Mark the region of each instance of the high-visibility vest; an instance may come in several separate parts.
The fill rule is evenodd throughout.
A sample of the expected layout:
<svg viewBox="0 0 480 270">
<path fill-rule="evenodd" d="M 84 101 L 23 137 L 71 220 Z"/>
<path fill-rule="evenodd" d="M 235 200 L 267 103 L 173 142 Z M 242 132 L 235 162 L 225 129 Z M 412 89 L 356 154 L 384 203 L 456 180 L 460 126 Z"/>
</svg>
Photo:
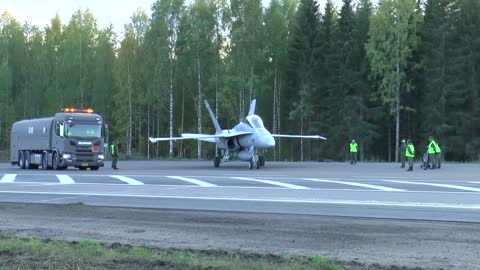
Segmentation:
<svg viewBox="0 0 480 270">
<path fill-rule="evenodd" d="M 435 142 L 433 139 L 429 144 L 428 147 L 428 154 L 434 154 L 436 153 L 435 148 L 436 143 Z"/>
<path fill-rule="evenodd" d="M 110 147 L 111 155 L 115 155 L 115 149 L 116 151 L 115 147 L 116 148 L 114 144 L 111 144 Z"/>
<path fill-rule="evenodd" d="M 436 153 L 441 153 L 441 149 L 439 145 L 437 145 L 439 144 L 435 142 L 435 145 L 434 145 Z"/>
<path fill-rule="evenodd" d="M 356 153 L 358 151 L 358 147 L 357 143 L 351 143 L 350 146 L 350 152 Z"/>
<path fill-rule="evenodd" d="M 406 157 L 410 157 L 413 158 L 415 154 L 415 149 L 413 144 L 408 144 L 406 148 L 406 152 L 405 155 Z"/>
</svg>

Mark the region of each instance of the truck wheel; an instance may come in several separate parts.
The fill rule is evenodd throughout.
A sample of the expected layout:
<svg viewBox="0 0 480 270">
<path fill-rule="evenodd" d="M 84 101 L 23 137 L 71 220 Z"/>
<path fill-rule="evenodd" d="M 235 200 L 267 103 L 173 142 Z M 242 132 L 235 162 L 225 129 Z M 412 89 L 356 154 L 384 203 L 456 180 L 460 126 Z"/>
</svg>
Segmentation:
<svg viewBox="0 0 480 270">
<path fill-rule="evenodd" d="M 53 169 L 54 170 L 58 170 L 60 169 L 59 164 L 59 158 L 57 153 L 54 153 L 53 156 L 53 161 L 52 159 L 53 167 L 52 165 Z"/>
<path fill-rule="evenodd" d="M 30 162 L 30 152 L 26 151 L 24 154 L 24 163 L 25 169 L 32 169 L 32 166 Z"/>
<path fill-rule="evenodd" d="M 48 153 L 44 153 L 42 156 L 42 168 L 43 170 L 47 170 L 50 169 L 48 165 Z"/>
<path fill-rule="evenodd" d="M 22 151 L 19 152 L 18 162 L 19 166 L 21 169 L 25 169 L 25 165 L 24 152 Z"/>
<path fill-rule="evenodd" d="M 87 167 L 78 167 L 79 170 L 83 171 L 87 169 Z"/>
<path fill-rule="evenodd" d="M 90 170 L 94 171 L 99 170 L 99 167 L 97 166 L 93 166 L 89 168 L 91 169 Z"/>
</svg>

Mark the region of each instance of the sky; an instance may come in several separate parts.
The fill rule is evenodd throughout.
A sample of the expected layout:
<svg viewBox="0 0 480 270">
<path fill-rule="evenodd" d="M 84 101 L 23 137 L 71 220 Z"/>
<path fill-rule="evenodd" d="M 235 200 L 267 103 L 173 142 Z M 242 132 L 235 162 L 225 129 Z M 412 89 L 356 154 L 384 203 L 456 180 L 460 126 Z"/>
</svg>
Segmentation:
<svg viewBox="0 0 480 270">
<path fill-rule="evenodd" d="M 0 14 L 6 10 L 21 22 L 30 21 L 34 24 L 42 28 L 49 24 L 51 19 L 58 12 L 63 24 L 67 24 L 74 12 L 80 8 L 84 10 L 89 8 L 97 20 L 97 24 L 100 29 L 106 28 L 111 22 L 116 32 L 122 32 L 125 24 L 129 23 L 131 15 L 140 7 L 146 11 L 149 16 L 151 13 L 151 6 L 156 0 L 0 0 Z M 320 4 L 320 10 L 323 11 L 325 0 L 317 0 Z M 338 9 L 341 4 L 342 0 L 334 0 Z M 262 0 L 264 5 L 268 5 L 269 0 Z"/>
</svg>

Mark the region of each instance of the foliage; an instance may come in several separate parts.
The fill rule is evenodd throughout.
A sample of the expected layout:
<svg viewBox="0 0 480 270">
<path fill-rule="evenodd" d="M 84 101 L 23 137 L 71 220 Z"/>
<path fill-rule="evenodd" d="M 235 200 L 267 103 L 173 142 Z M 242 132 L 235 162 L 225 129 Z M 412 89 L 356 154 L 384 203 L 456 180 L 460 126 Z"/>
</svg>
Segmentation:
<svg viewBox="0 0 480 270">
<path fill-rule="evenodd" d="M 224 128 L 231 127 L 244 117 L 251 99 L 257 98 L 257 113 L 262 116 L 266 126 L 272 133 L 319 134 L 326 136 L 329 141 L 281 139 L 267 156 L 279 160 L 344 160 L 352 137 L 359 141 L 361 159 L 390 160 L 400 136 L 413 138 L 415 145 L 424 145 L 428 135 L 436 136 L 448 160 L 479 160 L 480 144 L 480 16 L 480 2 L 476 0 L 426 0 L 422 6 L 415 0 L 380 0 L 381 5 L 373 5 L 371 0 L 344 0 L 338 7 L 330 0 L 319 6 L 315 0 L 272 0 L 265 8 L 260 0 L 243 1 L 239 0 L 157 0 L 152 6 L 152 16 L 141 10 L 136 10 L 124 29 L 98 29 L 95 16 L 88 10 L 78 9 L 67 22 L 62 22 L 57 14 L 43 29 L 28 22 L 20 22 L 6 12 L 0 15 L 0 118 L 0 150 L 9 149 L 9 131 L 12 123 L 21 119 L 50 116 L 64 106 L 92 107 L 106 118 L 109 139 L 116 138 L 120 141 L 120 150 L 129 156 L 197 158 L 212 157 L 213 147 L 205 148 L 195 141 L 150 144 L 147 139 L 151 136 L 177 136 L 183 132 L 214 132 L 202 101 L 207 98 Z"/>
</svg>

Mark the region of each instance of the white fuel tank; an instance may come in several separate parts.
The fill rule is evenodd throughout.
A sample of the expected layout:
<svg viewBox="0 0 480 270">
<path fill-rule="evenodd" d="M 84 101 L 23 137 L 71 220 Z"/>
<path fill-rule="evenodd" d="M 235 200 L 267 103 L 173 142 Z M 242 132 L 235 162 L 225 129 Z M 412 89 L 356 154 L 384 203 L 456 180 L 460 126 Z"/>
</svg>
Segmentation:
<svg viewBox="0 0 480 270">
<path fill-rule="evenodd" d="M 252 158 L 252 154 L 247 150 L 241 150 L 243 151 L 239 151 L 237 155 L 238 159 L 242 160 L 243 161 L 250 161 Z"/>
</svg>

